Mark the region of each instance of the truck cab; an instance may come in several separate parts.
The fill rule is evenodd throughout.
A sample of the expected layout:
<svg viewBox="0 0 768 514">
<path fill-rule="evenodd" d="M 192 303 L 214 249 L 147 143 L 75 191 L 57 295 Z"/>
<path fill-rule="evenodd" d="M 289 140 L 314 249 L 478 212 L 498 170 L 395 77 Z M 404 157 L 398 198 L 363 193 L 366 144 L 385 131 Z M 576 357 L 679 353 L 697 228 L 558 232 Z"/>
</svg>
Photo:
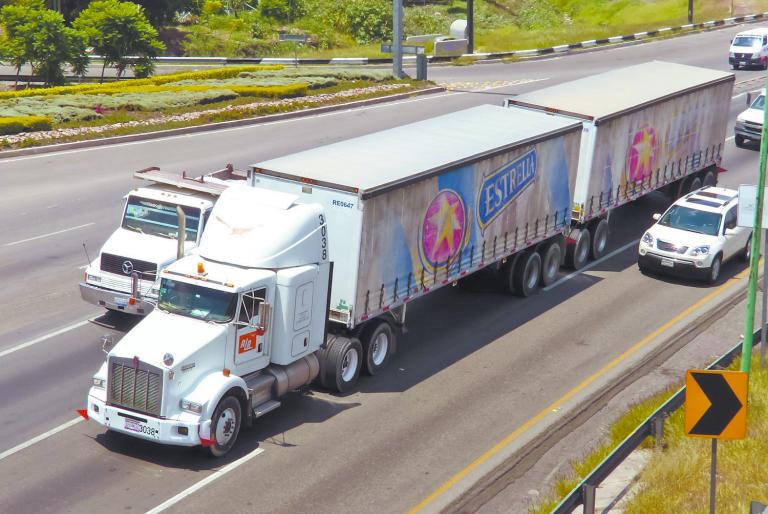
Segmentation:
<svg viewBox="0 0 768 514">
<path fill-rule="evenodd" d="M 241 425 L 280 406 L 279 397 L 313 381 L 320 374 L 321 360 L 317 357 L 325 343 L 332 267 L 322 249 L 328 244 L 323 207 L 317 204 L 298 204 L 292 195 L 238 185 L 225 193 L 229 200 L 215 206 L 196 254 L 185 257 L 160 270 L 157 307 L 108 352 L 106 360 L 94 377 L 88 397 L 87 416 L 112 430 L 149 440 L 181 446 L 203 445 L 216 457 L 230 451 Z"/>
<path fill-rule="evenodd" d="M 245 175 L 237 175 L 231 167 L 192 180 L 184 175 L 162 173 L 157 167 L 136 172 L 135 177 L 154 182 L 144 187 L 135 188 L 125 196 L 120 224 L 103 245 L 97 258 L 87 265 L 80 287 L 81 296 L 85 301 L 112 310 L 137 315 L 147 315 L 157 302 L 160 269 L 192 251 L 199 244 L 203 229 L 219 193 L 234 181 L 245 180 Z M 179 224 L 184 223 L 184 240 L 179 243 Z M 179 210 L 183 215 L 183 221 L 179 218 Z"/>
<path fill-rule="evenodd" d="M 744 148 L 748 140 L 759 144 L 761 138 L 764 116 L 765 93 L 766 91 L 764 87 L 758 95 L 747 94 L 747 109 L 742 112 L 737 116 L 734 128 L 735 136 L 735 145 L 740 148 Z"/>
</svg>

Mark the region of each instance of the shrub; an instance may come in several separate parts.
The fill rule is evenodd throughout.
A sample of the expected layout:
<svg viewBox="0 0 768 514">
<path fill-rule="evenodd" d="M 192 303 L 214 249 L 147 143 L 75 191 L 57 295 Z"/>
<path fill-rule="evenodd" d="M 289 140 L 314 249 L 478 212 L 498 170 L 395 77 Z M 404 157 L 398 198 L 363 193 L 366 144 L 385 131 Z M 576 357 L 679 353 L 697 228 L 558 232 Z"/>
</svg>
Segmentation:
<svg viewBox="0 0 768 514">
<path fill-rule="evenodd" d="M 308 89 L 308 84 L 303 84 L 295 84 L 280 86 L 233 86 L 228 88 L 241 96 L 252 96 L 266 98 L 288 98 L 293 97 L 306 96 Z"/>
<path fill-rule="evenodd" d="M 379 41 L 389 40 L 392 36 L 392 23 L 391 2 L 384 0 L 351 0 L 346 3 L 345 9 L 351 32 L 358 43 L 364 44 Z"/>
<path fill-rule="evenodd" d="M 21 116 L 17 117 L 6 117 L 0 118 L 0 134 L 5 135 L 27 132 L 50 130 L 52 125 L 50 118 L 43 116 Z"/>
<path fill-rule="evenodd" d="M 282 22 L 287 21 L 291 21 L 300 18 L 305 12 L 304 3 L 300 0 L 260 0 L 259 5 L 260 13 L 264 16 L 270 17 Z"/>
<path fill-rule="evenodd" d="M 428 7 L 416 7 L 406 11 L 404 22 L 404 31 L 406 35 L 437 34 L 447 34 L 449 31 L 451 20 L 441 14 L 440 12 Z"/>
</svg>

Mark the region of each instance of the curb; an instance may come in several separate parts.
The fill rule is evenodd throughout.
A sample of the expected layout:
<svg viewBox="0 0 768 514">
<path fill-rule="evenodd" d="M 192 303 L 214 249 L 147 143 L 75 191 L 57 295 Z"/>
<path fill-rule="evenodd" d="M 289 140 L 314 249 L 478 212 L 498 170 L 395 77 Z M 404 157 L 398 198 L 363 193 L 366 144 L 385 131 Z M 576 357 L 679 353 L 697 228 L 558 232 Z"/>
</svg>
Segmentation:
<svg viewBox="0 0 768 514">
<path fill-rule="evenodd" d="M 50 153 L 85 148 L 148 140 L 236 127 L 266 123 L 288 119 L 317 115 L 329 112 L 338 111 L 401 100 L 412 97 L 444 92 L 446 88 L 439 86 L 410 92 L 402 93 L 332 105 L 299 110 L 244 119 L 210 123 L 180 128 L 87 140 L 10 150 L 0 151 L 0 161 L 9 158 Z"/>
</svg>

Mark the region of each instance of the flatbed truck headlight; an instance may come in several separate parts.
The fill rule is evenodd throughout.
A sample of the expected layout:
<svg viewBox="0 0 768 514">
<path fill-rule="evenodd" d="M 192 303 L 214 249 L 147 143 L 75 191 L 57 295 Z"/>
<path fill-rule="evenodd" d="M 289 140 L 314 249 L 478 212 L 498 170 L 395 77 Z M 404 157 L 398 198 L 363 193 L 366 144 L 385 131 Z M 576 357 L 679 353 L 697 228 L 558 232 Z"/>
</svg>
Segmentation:
<svg viewBox="0 0 768 514">
<path fill-rule="evenodd" d="M 100 283 L 101 281 L 101 277 L 97 275 L 87 274 L 86 275 L 86 282 L 93 282 Z"/>
<path fill-rule="evenodd" d="M 106 381 L 106 380 L 102 378 L 98 378 L 94 377 L 92 380 L 93 387 L 95 387 L 101 389 L 105 389 Z"/>
<path fill-rule="evenodd" d="M 180 406 L 182 410 L 185 410 L 199 415 L 202 411 L 202 405 L 195 402 L 189 401 L 183 398 L 180 402 Z"/>
</svg>

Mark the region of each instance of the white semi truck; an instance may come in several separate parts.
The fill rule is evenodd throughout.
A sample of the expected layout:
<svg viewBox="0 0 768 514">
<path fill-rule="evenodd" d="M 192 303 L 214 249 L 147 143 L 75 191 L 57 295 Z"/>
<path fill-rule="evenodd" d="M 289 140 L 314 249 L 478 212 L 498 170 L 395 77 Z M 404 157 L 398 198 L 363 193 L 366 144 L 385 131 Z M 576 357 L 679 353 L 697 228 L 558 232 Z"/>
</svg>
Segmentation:
<svg viewBox="0 0 768 514">
<path fill-rule="evenodd" d="M 509 289 L 520 290 L 556 277 L 562 254 L 564 229 L 568 226 L 581 132 L 581 122 L 531 111 L 486 105 L 264 162 L 251 167 L 251 186 L 228 187 L 216 202 L 196 252 L 161 269 L 158 307 L 123 337 L 95 375 L 87 400 L 87 416 L 109 429 L 162 443 L 188 446 L 203 445 L 216 457 L 230 450 L 242 426 L 279 406 L 280 397 L 317 379 L 324 387 L 343 392 L 353 387 L 361 371 L 374 375 L 386 365 L 396 344 L 395 335 L 410 302 L 488 266 L 497 265 Z"/>
<path fill-rule="evenodd" d="M 604 254 L 608 240 L 608 218 L 612 210 L 656 190 L 661 190 L 674 199 L 703 186 L 715 185 L 723 151 L 730 104 L 735 76 L 731 73 L 660 61 L 654 61 L 598 74 L 520 95 L 506 101 L 508 105 L 580 120 L 583 124 L 578 173 L 573 193 L 572 228 L 568 235 L 567 264 L 578 270 L 588 262 L 589 257 L 598 258 Z"/>
<path fill-rule="evenodd" d="M 81 296 L 85 301 L 112 310 L 141 315 L 149 313 L 156 303 L 159 284 L 158 270 L 191 251 L 199 242 L 203 228 L 218 195 L 231 184 L 245 181 L 246 175 L 228 165 L 223 169 L 198 177 L 189 177 L 183 172 L 179 174 L 162 172 L 157 166 L 134 172 L 134 177 L 149 182 L 146 186 L 135 188 L 126 195 L 120 225 L 105 242 L 95 260 L 88 263 L 80 287 Z M 179 209 L 184 215 L 184 240 L 179 244 Z"/>
</svg>

